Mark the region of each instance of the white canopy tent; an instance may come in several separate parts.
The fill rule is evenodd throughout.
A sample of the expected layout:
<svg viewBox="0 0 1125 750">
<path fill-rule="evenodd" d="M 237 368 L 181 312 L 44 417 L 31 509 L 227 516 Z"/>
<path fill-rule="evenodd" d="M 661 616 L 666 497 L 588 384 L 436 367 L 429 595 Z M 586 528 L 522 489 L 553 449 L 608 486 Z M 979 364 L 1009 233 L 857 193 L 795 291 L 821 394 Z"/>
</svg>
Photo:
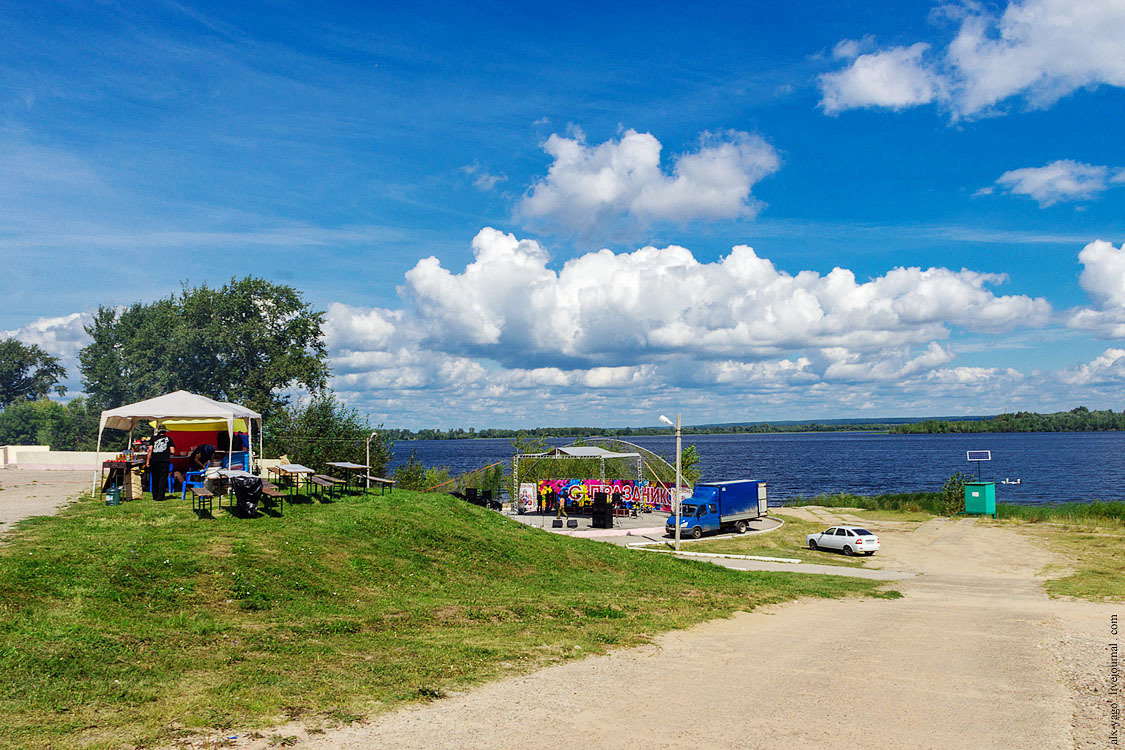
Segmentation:
<svg viewBox="0 0 1125 750">
<path fill-rule="evenodd" d="M 261 414 L 240 405 L 216 401 L 209 398 L 181 390 L 151 399 L 103 411 L 100 418 L 97 446 L 96 463 L 98 467 L 93 479 L 92 495 L 96 495 L 98 479 L 101 471 L 100 446 L 103 431 L 107 428 L 132 431 L 139 422 L 154 421 L 159 424 L 167 420 L 191 420 L 197 424 L 203 421 L 212 421 L 218 426 L 225 425 L 232 446 L 236 420 L 247 420 L 249 443 L 248 448 L 250 465 L 253 465 L 253 435 L 252 422 L 257 420 L 259 436 L 261 441 Z"/>
</svg>

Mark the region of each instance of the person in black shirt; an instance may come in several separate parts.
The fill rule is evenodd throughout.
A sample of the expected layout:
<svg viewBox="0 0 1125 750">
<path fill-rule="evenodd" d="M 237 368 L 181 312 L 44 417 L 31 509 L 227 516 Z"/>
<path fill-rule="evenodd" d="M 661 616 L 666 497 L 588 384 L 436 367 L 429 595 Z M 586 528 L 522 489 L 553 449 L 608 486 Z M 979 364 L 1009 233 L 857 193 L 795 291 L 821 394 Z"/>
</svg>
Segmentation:
<svg viewBox="0 0 1125 750">
<path fill-rule="evenodd" d="M 175 474 L 178 481 L 182 483 L 185 479 L 185 473 L 190 472 L 204 471 L 209 465 L 216 450 L 216 446 L 209 444 L 203 444 L 196 447 L 190 454 L 187 467 L 183 473 L 177 471 Z"/>
<path fill-rule="evenodd" d="M 161 501 L 165 499 L 171 455 L 175 447 L 174 442 L 166 433 L 166 429 L 159 426 L 146 454 L 146 465 L 150 472 L 153 501 Z"/>
</svg>

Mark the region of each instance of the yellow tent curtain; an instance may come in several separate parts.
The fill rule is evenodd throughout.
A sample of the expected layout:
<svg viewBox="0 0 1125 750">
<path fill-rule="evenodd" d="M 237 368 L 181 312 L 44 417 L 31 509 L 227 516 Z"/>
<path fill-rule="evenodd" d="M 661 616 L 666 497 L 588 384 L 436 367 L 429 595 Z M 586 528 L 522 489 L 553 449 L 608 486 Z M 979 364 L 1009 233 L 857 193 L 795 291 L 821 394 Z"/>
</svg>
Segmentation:
<svg viewBox="0 0 1125 750">
<path fill-rule="evenodd" d="M 169 430 L 178 432 L 227 431 L 227 420 L 206 418 L 187 419 L 181 418 L 171 418 L 160 421 L 162 425 Z M 247 423 L 245 419 L 234 419 L 234 433 L 248 433 Z M 152 420 L 149 424 L 155 429 L 158 423 Z"/>
</svg>

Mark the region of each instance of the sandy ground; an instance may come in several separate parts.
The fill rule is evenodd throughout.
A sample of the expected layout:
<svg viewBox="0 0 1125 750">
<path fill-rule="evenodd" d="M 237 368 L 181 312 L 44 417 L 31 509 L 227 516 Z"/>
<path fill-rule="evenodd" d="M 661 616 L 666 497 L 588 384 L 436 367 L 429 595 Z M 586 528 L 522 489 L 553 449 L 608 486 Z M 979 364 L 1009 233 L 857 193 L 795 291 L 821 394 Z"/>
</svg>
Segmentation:
<svg viewBox="0 0 1125 750">
<path fill-rule="evenodd" d="M 274 747 L 282 737 L 302 748 L 771 748 L 786 750 L 811 744 L 889 748 L 1109 748 L 1108 665 L 1109 619 L 1121 605 L 1049 600 L 1041 589 L 1039 573 L 1054 558 L 1019 532 L 973 521 L 936 519 L 921 525 L 867 522 L 883 539 L 882 566 L 918 574 L 890 585 L 905 595 L 899 600 L 809 600 L 738 615 L 658 637 L 653 644 L 547 668 L 425 704 L 402 708 L 366 722 L 311 735 L 296 723 L 240 738 L 233 744 L 249 748 Z M 833 524 L 858 517 L 820 510 L 813 517 Z"/>
<path fill-rule="evenodd" d="M 17 521 L 28 517 L 53 514 L 79 494 L 90 490 L 92 475 L 91 471 L 41 471 L 10 469 L 2 469 L 0 473 L 0 535 L 11 530 Z"/>
</svg>

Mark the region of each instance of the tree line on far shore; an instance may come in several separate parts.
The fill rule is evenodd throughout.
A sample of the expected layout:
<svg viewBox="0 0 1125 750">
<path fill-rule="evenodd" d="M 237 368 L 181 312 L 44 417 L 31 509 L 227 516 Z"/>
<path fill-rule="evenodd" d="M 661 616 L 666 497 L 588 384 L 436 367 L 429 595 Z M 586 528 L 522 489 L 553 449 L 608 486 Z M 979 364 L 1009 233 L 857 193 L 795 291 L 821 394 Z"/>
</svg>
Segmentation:
<svg viewBox="0 0 1125 750">
<path fill-rule="evenodd" d="M 910 424 L 898 425 L 889 431 L 898 434 L 953 433 L 1043 432 L 1084 432 L 1125 430 L 1125 414 L 1106 410 L 1090 410 L 1083 405 L 1066 412 L 1043 413 L 1025 412 L 1007 413 L 977 421 L 963 421 L 928 420 Z"/>
</svg>

